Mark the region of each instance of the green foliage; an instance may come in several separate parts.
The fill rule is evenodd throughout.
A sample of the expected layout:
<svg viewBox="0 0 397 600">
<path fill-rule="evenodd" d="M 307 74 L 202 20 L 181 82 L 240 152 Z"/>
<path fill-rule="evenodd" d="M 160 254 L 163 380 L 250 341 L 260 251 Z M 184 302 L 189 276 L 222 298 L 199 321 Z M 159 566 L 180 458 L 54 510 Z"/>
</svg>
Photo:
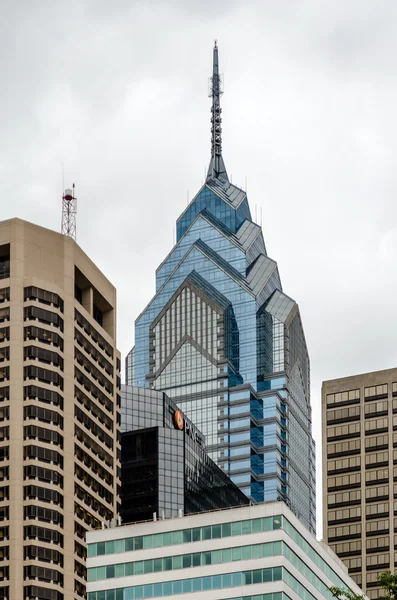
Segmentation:
<svg viewBox="0 0 397 600">
<path fill-rule="evenodd" d="M 365 596 L 363 595 L 358 595 L 349 591 L 349 590 L 337 587 L 338 586 L 333 586 L 329 589 L 335 599 L 340 600 L 365 600 Z"/>
<path fill-rule="evenodd" d="M 378 576 L 377 580 L 386 593 L 383 597 L 384 600 L 397 600 L 397 574 L 393 574 L 389 571 L 382 573 Z"/>
<path fill-rule="evenodd" d="M 385 592 L 385 595 L 380 600 L 397 600 L 397 575 L 388 571 L 380 574 L 376 579 Z M 340 588 L 336 586 L 333 586 L 328 589 L 332 594 L 332 596 L 338 600 L 365 600 L 365 595 L 358 595 L 346 589 Z"/>
</svg>

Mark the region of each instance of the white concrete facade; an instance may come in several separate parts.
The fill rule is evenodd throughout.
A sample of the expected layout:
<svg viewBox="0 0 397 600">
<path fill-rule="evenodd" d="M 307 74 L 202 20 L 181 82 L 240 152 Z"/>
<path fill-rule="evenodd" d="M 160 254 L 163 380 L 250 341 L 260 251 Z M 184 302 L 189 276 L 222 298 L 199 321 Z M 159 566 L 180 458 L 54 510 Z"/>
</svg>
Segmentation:
<svg viewBox="0 0 397 600">
<path fill-rule="evenodd" d="M 282 502 L 271 502 L 248 507 L 229 509 L 155 522 L 147 522 L 87 533 L 89 554 L 95 554 L 99 549 L 95 544 L 145 536 L 150 536 L 200 528 L 208 528 L 201 535 L 207 535 L 209 526 L 243 523 L 251 521 L 252 532 L 256 527 L 252 523 L 269 523 L 269 517 L 278 528 L 211 539 L 164 545 L 159 546 L 159 537 L 151 539 L 159 547 L 89 556 L 87 562 L 89 573 L 87 588 L 88 600 L 136 600 L 141 597 L 193 597 L 199 600 L 239 598 L 258 595 L 270 600 L 312 600 L 328 600 L 332 597 L 327 588 L 332 585 L 346 586 L 356 593 L 362 592 L 348 574 L 345 565 L 324 543 L 317 541 L 288 508 Z M 156 560 L 159 567 L 160 559 L 180 557 L 189 555 L 212 552 L 212 556 L 220 556 L 219 551 L 230 549 L 236 555 L 228 561 L 223 559 L 215 564 L 202 564 L 198 566 L 138 574 L 101 578 L 105 570 L 95 571 L 101 568 L 128 563 L 151 565 L 140 561 Z M 200 579 L 214 576 L 244 573 L 245 580 L 247 572 L 264 570 L 277 568 L 277 580 L 237 585 L 215 589 L 203 589 L 197 591 L 170 593 L 166 591 L 165 584 L 177 581 L 195 580 L 195 585 L 200 586 Z M 267 556 L 246 558 L 243 554 L 255 553 L 249 547 L 268 544 Z M 212 586 L 209 578 L 204 585 Z M 154 586 L 145 589 L 139 586 Z M 241 559 L 236 558 L 241 551 Z"/>
</svg>

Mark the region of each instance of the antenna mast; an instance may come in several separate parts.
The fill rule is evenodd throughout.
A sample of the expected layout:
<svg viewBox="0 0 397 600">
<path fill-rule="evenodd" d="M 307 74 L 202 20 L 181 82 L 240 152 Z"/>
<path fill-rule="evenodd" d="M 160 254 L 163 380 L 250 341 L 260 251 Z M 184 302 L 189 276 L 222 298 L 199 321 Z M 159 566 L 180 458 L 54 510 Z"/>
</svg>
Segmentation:
<svg viewBox="0 0 397 600">
<path fill-rule="evenodd" d="M 224 183 L 228 183 L 228 177 L 222 155 L 222 129 L 221 125 L 222 121 L 221 115 L 222 111 L 220 104 L 220 99 L 223 92 L 223 78 L 219 73 L 218 45 L 215 39 L 213 51 L 213 71 L 212 76 L 209 81 L 209 96 L 212 100 L 211 113 L 211 159 L 207 175 L 207 179 L 217 179 Z"/>
<path fill-rule="evenodd" d="M 61 233 L 70 237 L 76 240 L 76 225 L 77 203 L 77 199 L 74 194 L 75 190 L 75 185 L 73 182 L 73 189 L 66 189 L 62 198 L 62 212 Z"/>
</svg>

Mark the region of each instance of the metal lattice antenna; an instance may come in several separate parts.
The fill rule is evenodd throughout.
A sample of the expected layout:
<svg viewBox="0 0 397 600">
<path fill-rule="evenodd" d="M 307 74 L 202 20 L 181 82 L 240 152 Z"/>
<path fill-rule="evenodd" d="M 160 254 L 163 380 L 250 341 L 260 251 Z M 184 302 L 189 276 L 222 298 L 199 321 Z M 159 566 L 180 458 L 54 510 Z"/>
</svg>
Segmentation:
<svg viewBox="0 0 397 600">
<path fill-rule="evenodd" d="M 77 203 L 77 199 L 74 194 L 75 190 L 75 184 L 73 184 L 73 190 L 66 189 L 62 198 L 62 212 L 61 233 L 70 237 L 76 240 L 76 225 Z"/>
<path fill-rule="evenodd" d="M 207 175 L 207 179 L 218 179 L 224 182 L 228 182 L 228 178 L 224 162 L 222 156 L 222 129 L 221 125 L 222 121 L 221 115 L 222 111 L 220 104 L 220 98 L 223 93 L 223 80 L 219 73 L 218 48 L 216 40 L 213 51 L 213 73 L 210 79 L 209 95 L 212 99 L 211 116 L 211 159 Z"/>
</svg>

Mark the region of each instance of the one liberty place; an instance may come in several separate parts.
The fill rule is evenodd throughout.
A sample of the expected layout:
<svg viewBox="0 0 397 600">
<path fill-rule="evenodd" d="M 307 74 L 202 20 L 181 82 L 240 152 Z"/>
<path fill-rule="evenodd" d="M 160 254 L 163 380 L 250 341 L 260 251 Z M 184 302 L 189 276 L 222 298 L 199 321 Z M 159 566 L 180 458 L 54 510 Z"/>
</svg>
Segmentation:
<svg viewBox="0 0 397 600">
<path fill-rule="evenodd" d="M 218 48 L 216 44 L 213 50 L 213 71 L 211 79 L 211 159 L 205 183 L 178 219 L 176 245 L 156 270 L 156 294 L 135 322 L 135 346 L 126 359 L 127 384 L 165 391 L 204 434 L 209 455 L 254 502 L 284 500 L 311 531 L 315 533 L 315 452 L 311 429 L 310 380 L 309 358 L 298 304 L 283 292 L 276 262 L 268 256 L 261 228 L 252 220 L 246 192 L 229 181 L 222 154 L 221 105 L 222 83 L 218 63 Z M 123 430 L 129 430 L 131 415 L 128 406 L 123 406 Z"/>
</svg>

